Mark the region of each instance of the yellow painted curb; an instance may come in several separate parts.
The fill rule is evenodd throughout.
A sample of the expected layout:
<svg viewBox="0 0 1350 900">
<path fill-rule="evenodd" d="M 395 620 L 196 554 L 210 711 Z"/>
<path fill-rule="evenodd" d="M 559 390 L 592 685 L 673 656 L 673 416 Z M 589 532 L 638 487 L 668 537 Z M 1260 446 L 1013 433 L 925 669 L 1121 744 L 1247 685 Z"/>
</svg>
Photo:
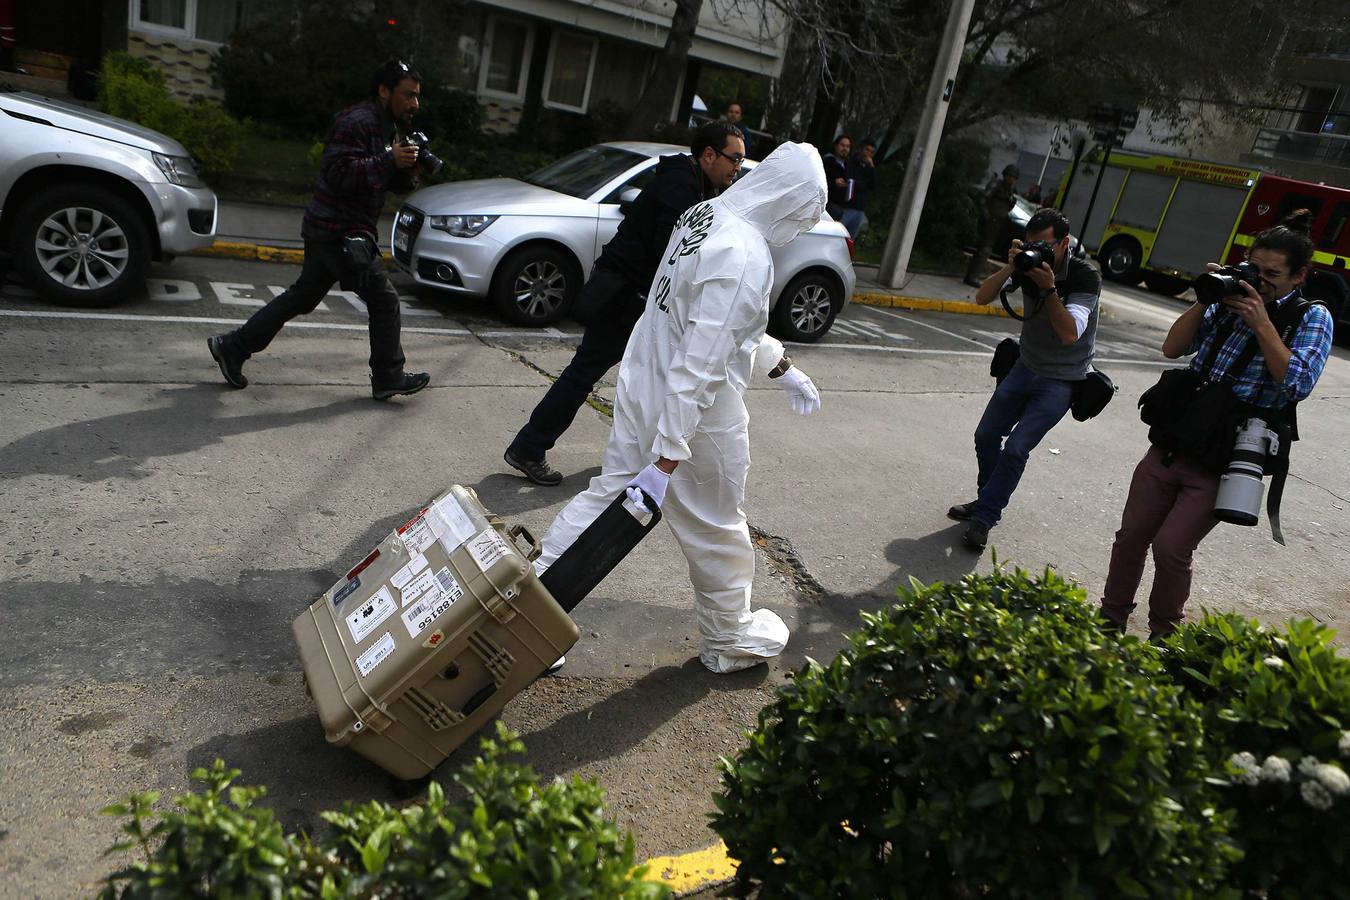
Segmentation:
<svg viewBox="0 0 1350 900">
<path fill-rule="evenodd" d="M 648 869 L 646 876 L 648 880 L 660 882 L 672 888 L 677 895 L 698 890 L 730 880 L 735 875 L 737 863 L 727 855 L 725 844 L 720 841 L 707 849 L 682 855 L 654 857 L 644 862 Z"/>
<path fill-rule="evenodd" d="M 226 258 L 292 264 L 302 264 L 304 257 L 303 250 L 275 247 L 250 243 L 219 241 L 215 241 L 211 246 L 193 251 L 186 255 L 222 258 Z M 393 261 L 390 253 L 381 253 L 386 262 Z"/>
<path fill-rule="evenodd" d="M 872 292 L 859 292 L 854 294 L 853 302 L 868 305 L 884 307 L 929 310 L 958 314 L 1008 317 L 1007 311 L 997 304 L 981 305 L 974 302 L 913 297 Z"/>
</svg>

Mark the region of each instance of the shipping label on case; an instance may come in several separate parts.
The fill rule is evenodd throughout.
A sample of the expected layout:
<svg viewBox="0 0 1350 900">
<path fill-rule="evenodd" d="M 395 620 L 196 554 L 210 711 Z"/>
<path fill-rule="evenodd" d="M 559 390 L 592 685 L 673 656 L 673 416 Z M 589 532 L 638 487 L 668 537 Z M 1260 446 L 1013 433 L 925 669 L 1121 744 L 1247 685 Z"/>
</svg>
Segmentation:
<svg viewBox="0 0 1350 900">
<path fill-rule="evenodd" d="M 478 535 L 468 542 L 468 548 L 471 555 L 480 568 L 485 574 L 493 564 L 507 555 L 509 549 L 505 541 L 495 529 L 489 528 Z"/>
<path fill-rule="evenodd" d="M 362 677 L 368 676 L 373 669 L 394 653 L 395 645 L 391 633 L 386 631 L 381 637 L 357 658 L 356 665 Z"/>
<path fill-rule="evenodd" d="M 396 589 L 402 590 L 417 574 L 427 567 L 428 561 L 424 554 L 416 553 L 410 561 L 391 576 L 390 581 Z"/>
<path fill-rule="evenodd" d="M 410 555 L 415 556 L 422 553 L 435 542 L 444 529 L 441 525 L 440 517 L 434 511 L 428 508 L 399 529 L 399 533 Z"/>
<path fill-rule="evenodd" d="M 335 608 L 341 605 L 343 601 L 360 587 L 361 581 L 359 576 L 348 581 L 344 586 L 333 593 L 332 599 L 332 603 Z"/>
<path fill-rule="evenodd" d="M 435 621 L 448 611 L 456 600 L 463 596 L 463 589 L 444 566 L 436 574 L 438 589 L 435 593 L 424 597 L 408 609 L 403 612 L 401 616 L 411 638 L 415 639 Z"/>
<path fill-rule="evenodd" d="M 437 588 L 437 575 L 430 570 L 422 572 L 401 590 L 402 598 L 402 606 L 406 607 L 411 603 L 420 598 L 429 591 Z"/>
<path fill-rule="evenodd" d="M 397 606 L 388 587 L 384 585 L 367 601 L 347 616 L 346 620 L 354 642 L 359 644 L 393 613 L 397 610 Z"/>
<path fill-rule="evenodd" d="M 465 510 L 452 493 L 440 499 L 433 507 L 445 525 L 446 530 L 442 537 L 442 543 L 448 553 L 453 551 L 474 535 L 476 530 Z"/>
</svg>

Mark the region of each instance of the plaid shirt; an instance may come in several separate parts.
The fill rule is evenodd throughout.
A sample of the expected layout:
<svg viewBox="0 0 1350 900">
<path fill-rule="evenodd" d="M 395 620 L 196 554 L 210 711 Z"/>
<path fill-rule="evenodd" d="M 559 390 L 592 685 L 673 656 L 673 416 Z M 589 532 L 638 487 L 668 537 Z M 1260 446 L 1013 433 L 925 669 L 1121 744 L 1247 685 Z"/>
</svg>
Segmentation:
<svg viewBox="0 0 1350 900">
<path fill-rule="evenodd" d="M 395 125 L 383 113 L 377 101 L 367 100 L 349 107 L 334 118 L 326 139 L 313 199 L 306 208 L 301 235 L 307 240 L 337 241 L 350 232 L 362 232 L 378 241 L 377 224 L 388 190 L 406 192 L 414 186 L 410 172 L 397 170 L 393 160 L 392 145 L 396 137 Z"/>
<path fill-rule="evenodd" d="M 1243 372 L 1234 373 L 1233 393 L 1240 399 L 1262 408 L 1279 409 L 1290 403 L 1304 400 L 1312 391 L 1329 357 L 1333 324 L 1326 306 L 1315 304 L 1308 307 L 1290 342 L 1291 356 L 1285 378 L 1277 384 L 1265 364 L 1264 355 L 1259 350 Z M 1221 331 L 1231 327 L 1211 366 L 1212 381 L 1226 375 L 1248 341 L 1255 340 L 1253 332 L 1241 317 L 1218 302 L 1207 308 L 1191 350 L 1195 355 L 1190 364 L 1192 371 L 1203 372 L 1201 362 L 1210 356 L 1212 346 Z M 1272 304 L 1277 308 L 1290 301 L 1298 292 L 1293 292 Z"/>
</svg>

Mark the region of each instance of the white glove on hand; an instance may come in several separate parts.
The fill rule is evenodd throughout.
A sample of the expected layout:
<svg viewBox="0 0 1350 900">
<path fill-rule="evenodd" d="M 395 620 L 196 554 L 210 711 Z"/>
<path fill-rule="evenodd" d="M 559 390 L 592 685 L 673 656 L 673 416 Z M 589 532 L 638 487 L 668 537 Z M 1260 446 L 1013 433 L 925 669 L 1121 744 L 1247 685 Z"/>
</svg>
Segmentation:
<svg viewBox="0 0 1350 900">
<path fill-rule="evenodd" d="M 809 415 L 819 410 L 821 403 L 820 394 L 811 379 L 794 364 L 783 375 L 776 379 L 787 393 L 791 410 L 800 415 Z"/>
<path fill-rule="evenodd" d="M 653 500 L 657 509 L 661 506 L 670 479 L 669 475 L 652 463 L 645 467 L 626 488 L 628 499 L 639 509 L 650 514 L 657 510 L 648 509 L 642 494 L 643 490 Z"/>
</svg>

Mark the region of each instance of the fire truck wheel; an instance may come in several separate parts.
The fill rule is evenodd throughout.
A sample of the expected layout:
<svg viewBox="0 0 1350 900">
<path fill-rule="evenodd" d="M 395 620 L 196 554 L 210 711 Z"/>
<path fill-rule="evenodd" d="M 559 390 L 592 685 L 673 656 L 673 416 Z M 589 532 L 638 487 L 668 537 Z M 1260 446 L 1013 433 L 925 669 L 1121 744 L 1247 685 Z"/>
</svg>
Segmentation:
<svg viewBox="0 0 1350 900">
<path fill-rule="evenodd" d="M 1103 275 L 1112 281 L 1132 285 L 1138 284 L 1143 276 L 1140 267 L 1142 249 L 1136 239 L 1121 236 L 1111 239 L 1102 248 L 1098 256 Z"/>
</svg>

